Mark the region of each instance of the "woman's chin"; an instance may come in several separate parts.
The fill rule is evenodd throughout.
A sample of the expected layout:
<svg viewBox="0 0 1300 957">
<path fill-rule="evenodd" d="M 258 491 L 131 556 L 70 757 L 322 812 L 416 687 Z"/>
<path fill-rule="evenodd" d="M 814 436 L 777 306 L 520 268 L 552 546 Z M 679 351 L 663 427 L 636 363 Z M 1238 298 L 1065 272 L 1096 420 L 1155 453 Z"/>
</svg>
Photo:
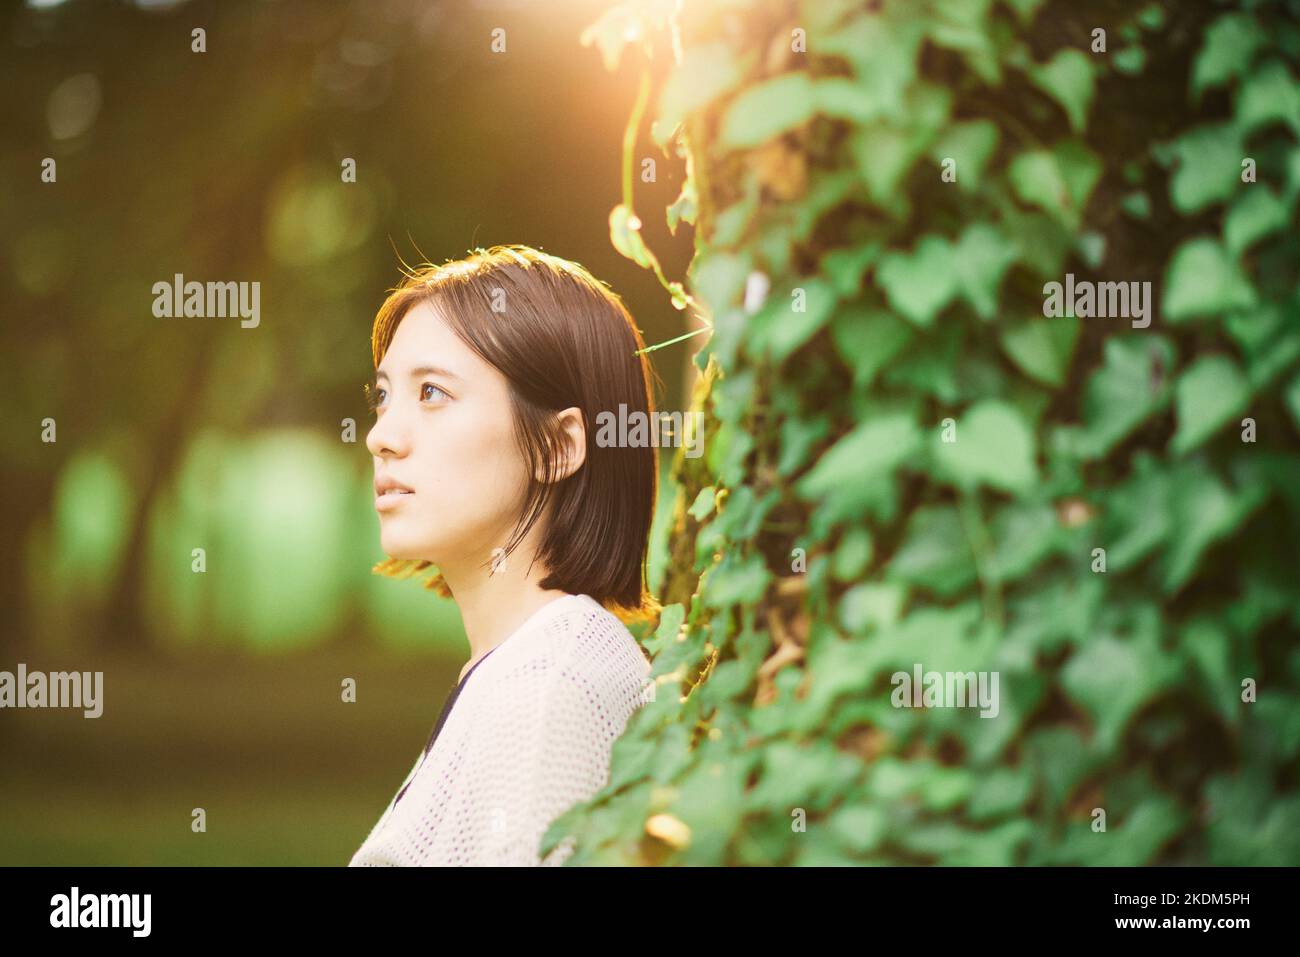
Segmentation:
<svg viewBox="0 0 1300 957">
<path fill-rule="evenodd" d="M 381 547 L 385 554 L 393 559 L 407 561 L 424 561 L 428 551 L 410 543 L 400 540 L 394 540 L 381 536 Z"/>
</svg>

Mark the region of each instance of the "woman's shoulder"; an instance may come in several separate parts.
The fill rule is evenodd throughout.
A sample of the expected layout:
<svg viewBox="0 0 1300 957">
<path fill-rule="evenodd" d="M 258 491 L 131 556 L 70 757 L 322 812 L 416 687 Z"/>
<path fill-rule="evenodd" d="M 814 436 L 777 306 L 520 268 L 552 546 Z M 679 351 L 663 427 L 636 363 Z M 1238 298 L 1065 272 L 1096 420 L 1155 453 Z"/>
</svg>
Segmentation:
<svg viewBox="0 0 1300 957">
<path fill-rule="evenodd" d="M 496 684 L 508 688 L 521 684 L 561 695 L 579 690 L 586 695 L 610 703 L 638 697 L 644 689 L 651 669 L 650 661 L 635 638 L 619 618 L 588 595 L 578 594 L 558 600 L 551 614 L 544 616 L 529 628 L 513 636 L 485 660 L 484 667 L 493 664 L 492 671 L 480 685 Z"/>
<path fill-rule="evenodd" d="M 565 670 L 595 678 L 603 675 L 612 678 L 629 673 L 642 677 L 650 671 L 649 660 L 634 636 L 617 616 L 588 595 L 573 595 L 561 613 L 544 624 L 544 634 L 531 644 L 531 649 L 549 655 Z"/>
</svg>

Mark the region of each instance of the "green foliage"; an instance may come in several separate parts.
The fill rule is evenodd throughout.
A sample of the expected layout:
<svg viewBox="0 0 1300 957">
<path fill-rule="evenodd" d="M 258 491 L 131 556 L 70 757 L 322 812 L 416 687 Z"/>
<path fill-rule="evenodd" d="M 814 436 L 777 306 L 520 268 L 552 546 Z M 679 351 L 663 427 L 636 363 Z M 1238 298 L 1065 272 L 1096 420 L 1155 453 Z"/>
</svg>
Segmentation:
<svg viewBox="0 0 1300 957">
<path fill-rule="evenodd" d="M 686 0 L 677 28 L 680 53 L 661 99 L 660 146 L 675 138 L 689 157 L 697 252 L 688 284 L 715 324 L 695 363 L 703 374 L 694 405 L 709 414 L 708 453 L 697 465 L 678 458 L 679 497 L 662 625 L 647 645 L 655 655 L 656 697 L 634 717 L 616 752 L 611 786 L 572 818 L 580 862 L 746 864 L 944 863 L 949 864 L 1300 864 L 1300 244 L 1291 228 L 1300 191 L 1300 37 L 1291 3 L 1112 5 L 1104 16 L 1060 0 L 974 0 L 958 3 L 736 0 L 744 32 Z M 1080 280 L 1152 283 L 1148 325 L 1095 315 L 1044 316 L 1045 286 L 1072 273 Z M 965 708 L 899 707 L 892 685 L 919 662 L 927 671 L 996 673 L 1001 679 L 996 717 Z M 1100 25 L 1112 39 L 1110 53 L 1092 52 L 1089 36 Z M 747 302 L 756 277 L 769 294 Z"/>
</svg>

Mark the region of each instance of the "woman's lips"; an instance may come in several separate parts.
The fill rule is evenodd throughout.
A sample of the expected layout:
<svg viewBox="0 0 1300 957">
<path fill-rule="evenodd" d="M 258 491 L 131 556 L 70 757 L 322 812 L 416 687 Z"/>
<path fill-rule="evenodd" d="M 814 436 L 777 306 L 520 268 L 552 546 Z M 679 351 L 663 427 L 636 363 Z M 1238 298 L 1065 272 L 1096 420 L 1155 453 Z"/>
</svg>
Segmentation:
<svg viewBox="0 0 1300 957">
<path fill-rule="evenodd" d="M 375 497 L 375 510 L 380 511 L 387 511 L 400 506 L 404 501 L 415 494 L 414 492 L 393 489 L 389 489 Z"/>
</svg>

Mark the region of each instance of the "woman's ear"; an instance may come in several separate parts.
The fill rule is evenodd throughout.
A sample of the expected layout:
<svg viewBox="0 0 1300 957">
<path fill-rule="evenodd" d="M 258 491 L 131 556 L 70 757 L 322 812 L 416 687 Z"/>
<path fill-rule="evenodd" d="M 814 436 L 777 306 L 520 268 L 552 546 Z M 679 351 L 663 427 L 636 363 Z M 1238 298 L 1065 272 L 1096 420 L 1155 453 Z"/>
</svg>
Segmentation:
<svg viewBox="0 0 1300 957">
<path fill-rule="evenodd" d="M 584 464 L 586 455 L 586 432 L 581 410 L 576 407 L 569 407 L 556 414 L 558 430 L 562 445 L 557 455 L 555 482 L 561 481 L 574 473 Z M 545 476 L 538 476 L 538 481 L 545 481 Z"/>
</svg>

